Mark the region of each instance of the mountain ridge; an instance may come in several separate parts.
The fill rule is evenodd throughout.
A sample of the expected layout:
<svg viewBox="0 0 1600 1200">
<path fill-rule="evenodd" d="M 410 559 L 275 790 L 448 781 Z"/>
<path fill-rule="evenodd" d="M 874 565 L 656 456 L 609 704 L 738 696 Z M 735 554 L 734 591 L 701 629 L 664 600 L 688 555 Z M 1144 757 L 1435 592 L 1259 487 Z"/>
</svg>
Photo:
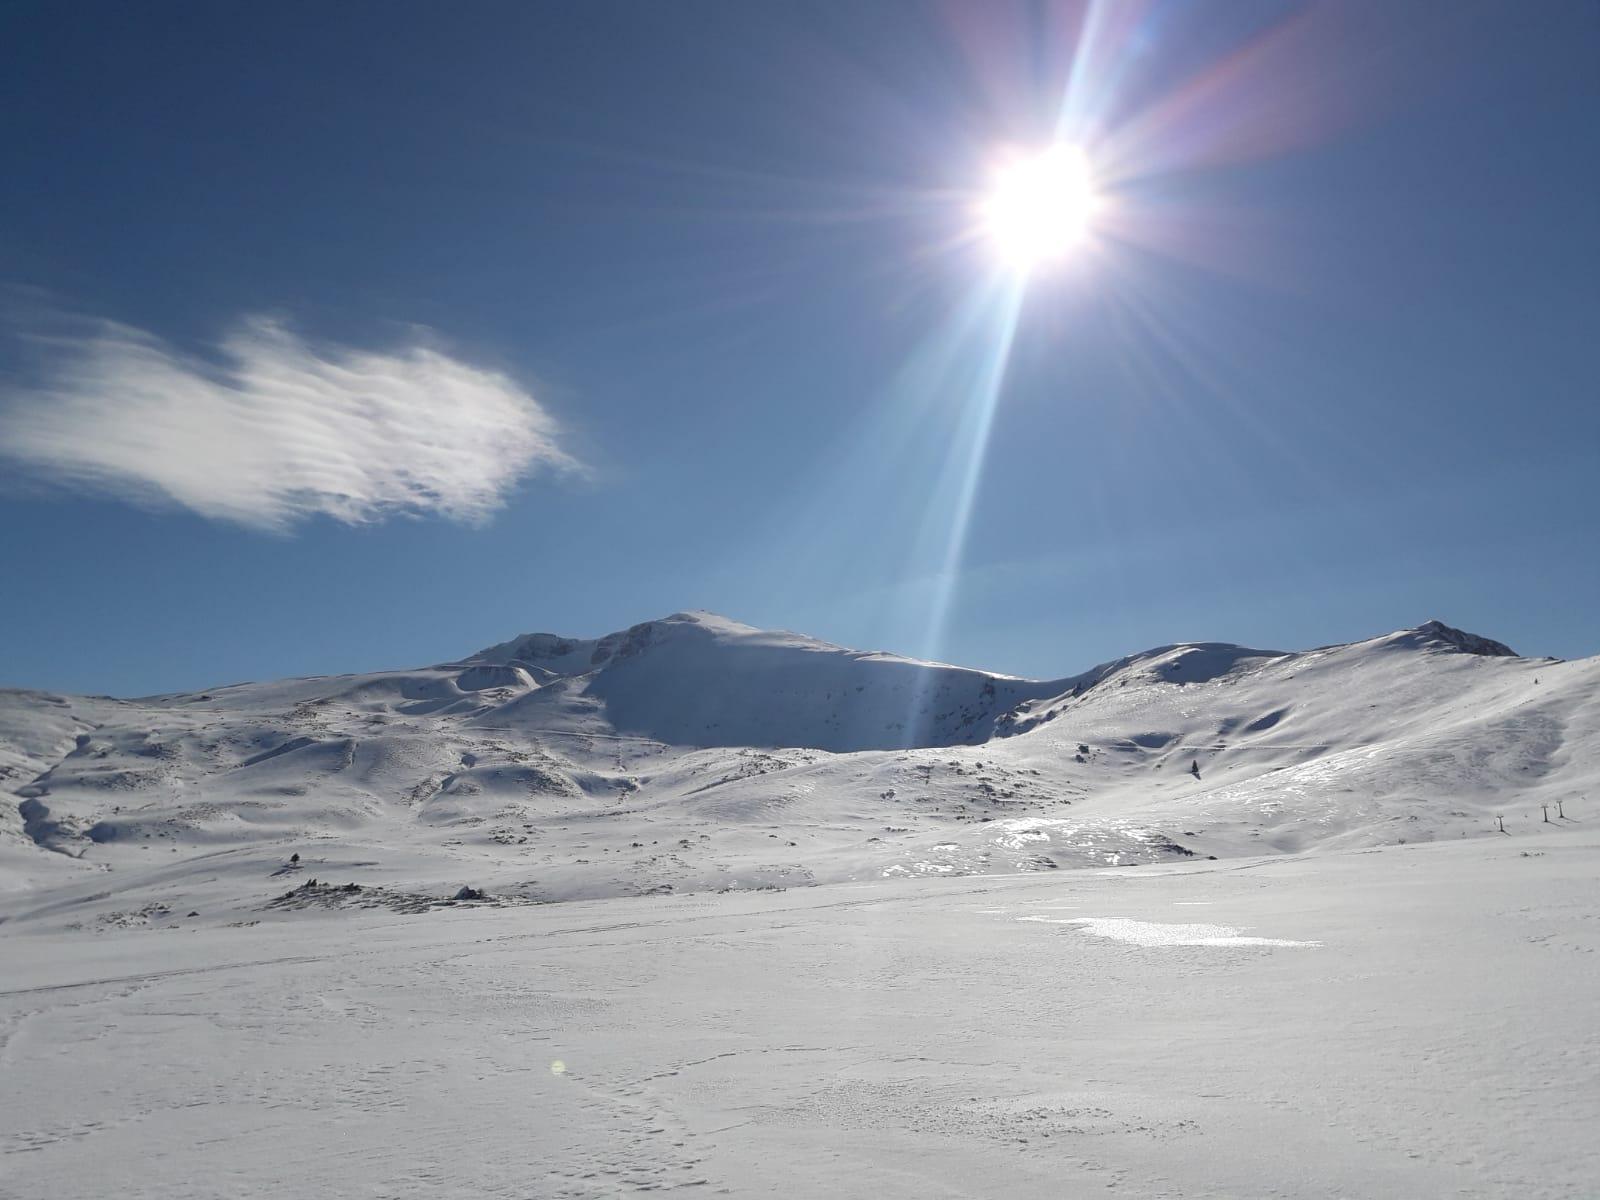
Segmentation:
<svg viewBox="0 0 1600 1200">
<path fill-rule="evenodd" d="M 1600 778 L 1600 658 L 1567 663 L 1517 658 L 1503 644 L 1435 622 L 1361 641 L 1292 652 L 1195 641 L 1151 648 L 1059 679 L 1032 680 L 845 647 L 701 613 L 681 613 L 589 640 L 530 633 L 432 667 L 241 684 L 133 701 L 0 690 L 0 891 L 57 885 L 84 872 L 138 880 L 154 854 L 182 863 L 259 863 L 290 846 L 326 847 L 357 876 L 414 888 L 461 875 L 533 899 L 802 884 L 871 877 L 1112 866 L 1485 835 L 1502 809 L 1528 814 L 1535 798 L 1572 800 Z"/>
<path fill-rule="evenodd" d="M 1295 651 L 1254 650 L 1230 642 L 1178 641 L 1138 651 L 1067 676 L 1015 676 L 980 668 L 915 658 L 881 650 L 856 650 L 807 635 L 784 630 L 765 630 L 707 610 L 685 610 L 593 638 L 579 638 L 545 632 L 524 633 L 476 652 L 459 661 L 547 666 L 552 660 L 570 666 L 576 661 L 595 669 L 618 657 L 632 657 L 659 641 L 661 632 L 687 628 L 704 630 L 715 635 L 802 644 L 821 650 L 842 652 L 863 658 L 883 658 L 982 673 L 997 678 L 1010 678 L 1030 682 L 1047 682 L 1057 679 L 1074 681 L 1112 666 L 1185 648 L 1246 650 L 1263 656 L 1302 653 Z M 1413 645 L 1435 645 L 1486 656 L 1521 657 L 1503 643 L 1453 627 L 1436 618 L 1363 641 L 1409 639 Z M 1362 644 L 1358 642 L 1327 644 L 1316 649 Z"/>
</svg>

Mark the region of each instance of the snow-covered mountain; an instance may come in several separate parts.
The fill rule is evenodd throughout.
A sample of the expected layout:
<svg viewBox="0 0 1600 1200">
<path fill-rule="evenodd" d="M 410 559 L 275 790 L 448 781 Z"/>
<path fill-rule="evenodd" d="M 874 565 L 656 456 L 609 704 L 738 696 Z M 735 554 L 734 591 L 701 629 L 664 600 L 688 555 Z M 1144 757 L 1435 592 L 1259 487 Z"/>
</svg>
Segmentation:
<svg viewBox="0 0 1600 1200">
<path fill-rule="evenodd" d="M 1600 661 L 1524 660 L 1502 644 L 1433 622 L 1362 642 L 1295 653 L 1200 642 L 1158 647 L 1064 679 L 1034 681 L 847 648 L 687 612 L 593 640 L 530 633 L 450 663 L 410 670 L 244 684 L 136 700 L 0 691 L 0 884 L 14 892 L 54 883 L 96 893 L 139 885 L 181 903 L 257 904 L 279 885 L 272 875 L 293 851 L 327 877 L 427 896 L 464 881 L 527 900 L 777 886 L 890 876 L 992 873 L 1454 839 L 1543 823 L 1542 803 L 1570 805 L 1600 782 Z"/>
<path fill-rule="evenodd" d="M 447 665 L 246 685 L 137 700 L 0 692 L 0 1120 L 0 1193 L 31 1196 L 534 1195 L 590 1200 L 638 1191 L 864 1197 L 927 1195 L 1352 1196 L 1570 1197 L 1593 1191 L 1596 1035 L 1582 1018 L 1600 998 L 1594 911 L 1600 759 L 1600 661 L 1531 660 L 1437 622 L 1352 644 L 1294 653 L 1201 642 L 1159 647 L 1059 680 L 1033 681 L 855 651 L 696 612 L 592 640 L 528 634 Z"/>
</svg>

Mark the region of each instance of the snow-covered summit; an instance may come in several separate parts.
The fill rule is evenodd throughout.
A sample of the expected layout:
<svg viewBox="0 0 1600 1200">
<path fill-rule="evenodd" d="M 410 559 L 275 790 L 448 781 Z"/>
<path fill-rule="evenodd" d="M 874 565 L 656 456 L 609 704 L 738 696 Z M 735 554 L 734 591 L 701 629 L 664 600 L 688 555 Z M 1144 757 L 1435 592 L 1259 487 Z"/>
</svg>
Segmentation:
<svg viewBox="0 0 1600 1200">
<path fill-rule="evenodd" d="M 1436 619 L 1431 619 L 1417 626 L 1398 630 L 1386 635 L 1348 645 L 1383 650 L 1422 651 L 1472 655 L 1486 657 L 1519 658 L 1518 654 L 1504 643 L 1456 628 Z M 1323 649 L 1340 649 L 1340 645 Z"/>
<path fill-rule="evenodd" d="M 581 639 L 546 633 L 527 633 L 476 652 L 466 662 L 533 665 L 563 675 L 577 675 L 604 667 L 614 661 L 634 657 L 656 647 L 680 642 L 716 649 L 782 647 L 800 651 L 845 652 L 842 647 L 790 632 L 764 630 L 707 611 L 688 611 L 645 622 L 597 638 Z"/>
<path fill-rule="evenodd" d="M 763 630 L 707 612 L 684 612 L 590 640 L 529 633 L 479 652 L 466 661 L 553 672 L 569 681 L 564 696 L 579 694 L 603 704 L 608 723 L 616 730 L 674 744 L 701 746 L 805 747 L 839 752 L 981 742 L 991 735 L 996 721 L 1023 701 L 1061 692 L 1067 681 L 1038 682 L 878 652 L 857 651 L 796 633 Z M 548 719 L 551 697 L 529 695 L 506 720 Z"/>
<path fill-rule="evenodd" d="M 1475 655 L 1494 657 L 1519 657 L 1515 651 L 1503 643 L 1450 626 L 1436 619 L 1432 619 L 1419 626 L 1413 631 L 1417 644 L 1437 648 L 1452 649 Z"/>
</svg>

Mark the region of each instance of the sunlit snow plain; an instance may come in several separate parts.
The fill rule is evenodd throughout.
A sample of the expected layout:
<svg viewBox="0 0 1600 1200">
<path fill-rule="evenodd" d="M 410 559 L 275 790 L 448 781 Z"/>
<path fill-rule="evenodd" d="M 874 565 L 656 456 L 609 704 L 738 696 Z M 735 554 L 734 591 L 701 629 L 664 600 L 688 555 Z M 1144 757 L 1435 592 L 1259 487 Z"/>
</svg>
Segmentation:
<svg viewBox="0 0 1600 1200">
<path fill-rule="evenodd" d="M 436 668 L 231 687 L 134 701 L 0 692 L 0 927 L 0 1195 L 8 1197 L 597 1197 L 666 1189 L 735 1196 L 1585 1197 L 1600 1194 L 1600 754 L 1600 661 L 1523 660 L 1442 625 L 1296 654 L 1202 643 L 1167 647 L 1046 683 L 913 663 L 688 613 L 593 642 L 533 635 Z"/>
</svg>

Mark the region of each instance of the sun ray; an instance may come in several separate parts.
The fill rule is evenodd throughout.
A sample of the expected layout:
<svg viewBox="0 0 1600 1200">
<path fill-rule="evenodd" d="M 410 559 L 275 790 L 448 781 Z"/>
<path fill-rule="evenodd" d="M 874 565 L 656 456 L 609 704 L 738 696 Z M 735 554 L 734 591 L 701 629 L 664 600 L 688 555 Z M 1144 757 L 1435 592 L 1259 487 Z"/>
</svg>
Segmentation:
<svg viewBox="0 0 1600 1200">
<path fill-rule="evenodd" d="M 1022 309 L 1026 281 L 1018 274 L 992 279 L 983 308 L 983 318 L 974 338 L 975 363 L 944 480 L 948 500 L 937 509 L 947 514 L 943 546 L 922 642 L 925 657 L 937 659 L 942 656 L 950 611 L 956 594 L 973 511 L 979 492 L 986 455 Z M 920 685 L 914 689 L 905 725 L 908 744 L 915 744 L 919 729 L 929 715 L 926 689 Z"/>
</svg>

